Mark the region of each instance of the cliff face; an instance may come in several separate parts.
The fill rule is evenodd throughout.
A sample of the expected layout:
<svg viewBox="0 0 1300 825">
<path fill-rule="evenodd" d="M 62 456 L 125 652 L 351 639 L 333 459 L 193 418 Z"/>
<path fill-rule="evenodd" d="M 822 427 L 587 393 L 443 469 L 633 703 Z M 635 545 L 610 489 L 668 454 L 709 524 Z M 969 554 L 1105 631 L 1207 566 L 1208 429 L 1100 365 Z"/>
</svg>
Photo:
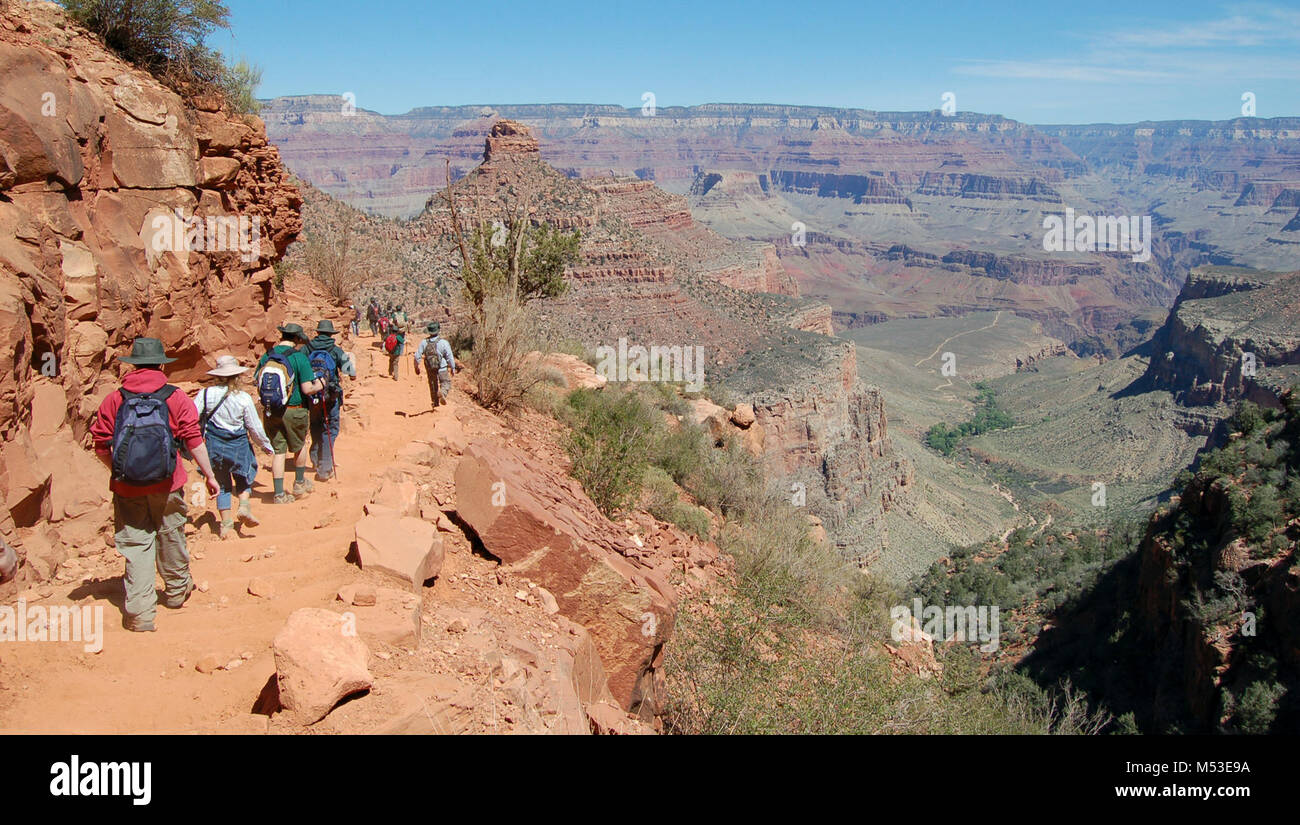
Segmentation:
<svg viewBox="0 0 1300 825">
<path fill-rule="evenodd" d="M 455 175 L 474 167 L 484 134 L 496 119 L 506 118 L 526 124 L 541 140 L 544 160 L 572 177 L 640 177 L 677 192 L 687 191 L 699 170 L 759 172 L 776 187 L 853 199 L 860 203 L 906 204 L 906 192 L 919 186 L 926 174 L 956 163 L 991 180 L 1011 181 L 1037 177 L 1045 184 L 1084 167 L 1077 157 L 1053 138 L 1035 133 L 1033 128 L 998 116 L 961 112 L 949 117 L 935 112 L 885 112 L 800 106 L 720 104 L 659 108 L 649 117 L 642 110 L 611 106 L 550 105 L 423 107 L 394 117 L 345 107 L 340 97 L 304 96 L 273 99 L 266 110 L 268 127 L 292 168 L 333 195 L 382 214 L 411 216 L 443 181 L 442 158 L 451 157 Z M 970 189 L 1015 188 L 1012 183 L 971 184 Z"/>
<path fill-rule="evenodd" d="M 1295 565 L 1294 522 L 1280 525 L 1280 551 L 1244 535 L 1232 501 L 1242 492 L 1237 481 L 1221 478 L 1210 483 L 1203 479 L 1194 481 L 1168 511 L 1155 515 L 1140 546 L 1136 614 L 1143 644 L 1150 646 L 1156 719 L 1186 716 L 1205 730 L 1230 723 L 1234 702 L 1229 693 L 1240 697 L 1249 681 L 1260 677 L 1250 653 L 1263 651 L 1278 664 L 1282 681 L 1293 680 L 1300 667 L 1300 572 Z M 1229 581 L 1236 609 L 1224 609 L 1213 601 L 1220 582 Z M 1180 546 L 1184 535 L 1205 545 L 1204 551 Z M 1211 604 L 1199 610 L 1192 607 L 1200 595 Z M 1257 487 L 1250 495 L 1261 495 Z"/>
<path fill-rule="evenodd" d="M 1247 398 L 1273 407 L 1280 406 L 1280 392 L 1300 374 L 1300 332 L 1297 328 L 1297 300 L 1300 296 L 1300 272 L 1281 274 L 1231 268 L 1205 268 L 1192 272 L 1167 320 L 1152 341 L 1153 359 L 1139 384 L 1141 388 L 1164 389 L 1175 393 L 1185 405 L 1212 405 Z"/>
<path fill-rule="evenodd" d="M 11 504 L 2 529 L 88 514 L 107 488 L 96 460 L 64 453 L 73 440 L 83 440 L 96 405 L 115 383 L 118 355 L 126 354 L 135 336 L 159 337 L 176 361 L 169 370 L 178 381 L 198 377 L 223 352 L 247 358 L 273 337 L 284 310 L 273 286 L 272 264 L 299 232 L 298 198 L 257 118 L 241 118 L 223 110 L 216 99 L 187 103 L 153 78 L 123 63 L 49 5 L 10 5 L 0 15 L 0 303 L 0 430 L 7 444 L 0 466 Z"/>
</svg>

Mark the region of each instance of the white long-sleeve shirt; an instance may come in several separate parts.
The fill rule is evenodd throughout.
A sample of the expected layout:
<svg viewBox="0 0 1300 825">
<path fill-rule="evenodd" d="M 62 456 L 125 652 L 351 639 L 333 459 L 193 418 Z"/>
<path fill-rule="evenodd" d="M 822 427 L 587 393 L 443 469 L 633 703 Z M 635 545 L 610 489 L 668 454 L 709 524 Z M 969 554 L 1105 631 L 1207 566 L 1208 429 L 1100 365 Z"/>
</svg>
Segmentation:
<svg viewBox="0 0 1300 825">
<path fill-rule="evenodd" d="M 247 429 L 265 452 L 273 452 L 273 448 L 264 428 L 251 395 L 240 390 L 229 390 L 223 386 L 205 387 L 194 395 L 194 404 L 202 415 L 205 407 L 212 412 L 209 421 L 211 425 L 232 433 Z M 222 405 L 222 400 L 228 391 L 234 394 Z"/>
</svg>

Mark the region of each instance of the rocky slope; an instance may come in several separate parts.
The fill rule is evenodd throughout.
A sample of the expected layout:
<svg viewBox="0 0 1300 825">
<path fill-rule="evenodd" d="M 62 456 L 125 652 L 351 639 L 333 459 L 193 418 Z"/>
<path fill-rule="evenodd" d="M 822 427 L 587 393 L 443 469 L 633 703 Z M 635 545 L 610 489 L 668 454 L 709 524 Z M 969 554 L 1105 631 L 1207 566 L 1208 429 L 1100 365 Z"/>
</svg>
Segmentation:
<svg viewBox="0 0 1300 825">
<path fill-rule="evenodd" d="M 0 532 L 41 560 L 45 572 L 107 530 L 106 470 L 80 447 L 96 404 L 116 382 L 118 355 L 126 354 L 135 335 L 159 337 L 176 361 L 172 373 L 181 379 L 198 377 L 224 351 L 247 359 L 275 336 L 285 308 L 274 287 L 272 266 L 299 231 L 298 199 L 258 118 L 235 115 L 214 98 L 185 100 L 147 75 L 127 65 L 74 25 L 52 3 L 10 4 L 0 11 L 0 310 L 0 430 L 5 442 L 0 458 Z"/>
<path fill-rule="evenodd" d="M 1134 389 L 1162 389 L 1174 392 L 1181 402 L 1193 406 L 1215 405 L 1246 398 L 1270 407 L 1280 407 L 1280 394 L 1300 377 L 1300 330 L 1297 325 L 1300 272 L 1275 273 L 1235 268 L 1209 267 L 1192 272 L 1167 320 L 1151 341 L 1152 357 L 1150 367 Z"/>
<path fill-rule="evenodd" d="M 5 606 L 103 606 L 105 613 L 103 650 L 92 654 L 78 645 L 5 645 L 0 665 L 0 729 L 13 732 L 400 733 L 649 733 L 655 730 L 663 649 L 671 643 L 678 600 L 727 577 L 729 568 L 716 548 L 639 512 L 616 524 L 603 517 L 570 476 L 555 422 L 532 411 L 508 422 L 474 405 L 465 394 L 473 372 L 460 375 L 450 405 L 431 418 L 424 382 L 406 373 L 401 381 L 389 380 L 377 339 L 345 340 L 358 365 L 359 379 L 347 383 L 343 433 L 335 450 L 339 475 L 307 497 L 269 512 L 266 457 L 253 503 L 264 521 L 224 541 L 216 538 L 211 503 L 192 500 L 187 530 L 197 591 L 180 611 L 161 611 L 158 634 L 128 634 L 115 620 L 122 562 L 104 539 L 59 563 L 48 582 L 36 575 L 40 560 L 27 558 L 17 580 L 0 586 Z M 322 302 L 308 281 L 294 281 L 288 311 L 295 319 L 314 316 Z M 77 699 L 92 687 L 113 712 Z M 504 482 L 504 500 L 492 485 Z"/>
</svg>

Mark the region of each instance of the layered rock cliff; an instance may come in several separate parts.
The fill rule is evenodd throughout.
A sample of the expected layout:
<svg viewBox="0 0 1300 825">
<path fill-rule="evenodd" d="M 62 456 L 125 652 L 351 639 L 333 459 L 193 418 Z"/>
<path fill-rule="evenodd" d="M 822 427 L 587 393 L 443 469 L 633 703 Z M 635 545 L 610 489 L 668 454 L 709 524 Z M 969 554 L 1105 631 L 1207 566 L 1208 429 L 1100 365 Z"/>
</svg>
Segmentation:
<svg viewBox="0 0 1300 825">
<path fill-rule="evenodd" d="M 1170 390 L 1185 404 L 1197 406 L 1219 404 L 1245 398 L 1270 406 L 1279 407 L 1281 392 L 1300 376 L 1300 329 L 1297 325 L 1297 298 L 1300 294 L 1300 272 L 1282 274 L 1235 268 L 1207 267 L 1192 272 L 1167 320 L 1152 340 L 1152 360 L 1137 388 Z"/>
</svg>

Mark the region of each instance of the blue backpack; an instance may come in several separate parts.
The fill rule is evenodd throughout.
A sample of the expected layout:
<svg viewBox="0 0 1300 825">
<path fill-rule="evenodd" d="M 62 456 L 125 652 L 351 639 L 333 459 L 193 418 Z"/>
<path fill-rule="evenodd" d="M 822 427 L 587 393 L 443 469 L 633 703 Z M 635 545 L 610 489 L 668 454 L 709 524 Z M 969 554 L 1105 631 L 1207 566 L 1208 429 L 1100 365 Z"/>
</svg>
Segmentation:
<svg viewBox="0 0 1300 825">
<path fill-rule="evenodd" d="M 323 401 L 332 404 L 337 397 L 341 389 L 338 370 L 339 366 L 332 347 L 311 350 L 308 358 L 317 379 L 325 378 L 325 389 L 309 398 L 313 407 L 320 405 Z"/>
<path fill-rule="evenodd" d="M 170 423 L 170 415 L 167 400 L 176 388 L 169 384 L 155 392 L 138 394 L 119 389 L 124 400 L 117 413 L 115 420 L 112 453 L 112 476 L 114 480 L 141 486 L 156 484 L 171 479 L 176 468 L 177 448 Z"/>
</svg>

